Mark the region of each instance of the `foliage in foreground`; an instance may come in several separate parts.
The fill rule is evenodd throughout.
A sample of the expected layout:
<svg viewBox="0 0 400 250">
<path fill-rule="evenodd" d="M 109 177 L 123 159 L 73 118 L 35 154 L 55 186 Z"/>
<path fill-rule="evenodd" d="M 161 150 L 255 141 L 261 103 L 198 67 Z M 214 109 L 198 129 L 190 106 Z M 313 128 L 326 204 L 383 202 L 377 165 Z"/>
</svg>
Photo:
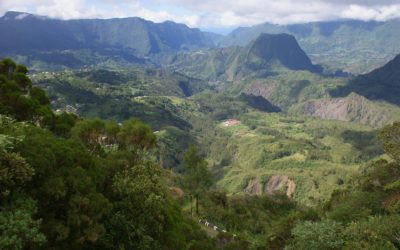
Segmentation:
<svg viewBox="0 0 400 250">
<path fill-rule="evenodd" d="M 19 76 L 29 83 L 25 70 L 22 75 L 16 75 L 21 66 L 17 66 L 10 60 L 6 59 L 0 63 L 0 76 L 2 91 L 0 125 L 0 249 L 24 249 L 28 248 L 53 249 L 185 249 L 196 244 L 211 244 L 206 236 L 192 220 L 182 215 L 180 207 L 170 195 L 162 179 L 162 170 L 155 162 L 153 154 L 156 138 L 149 127 L 138 120 L 130 120 L 121 125 L 96 119 L 92 120 L 78 119 L 74 116 L 66 114 L 58 115 L 53 114 L 47 102 L 40 103 L 30 87 L 18 83 Z M 22 114 L 11 98 L 24 99 L 29 112 Z M 31 89 L 24 92 L 25 87 Z M 40 112 L 47 109 L 48 113 Z"/>
</svg>

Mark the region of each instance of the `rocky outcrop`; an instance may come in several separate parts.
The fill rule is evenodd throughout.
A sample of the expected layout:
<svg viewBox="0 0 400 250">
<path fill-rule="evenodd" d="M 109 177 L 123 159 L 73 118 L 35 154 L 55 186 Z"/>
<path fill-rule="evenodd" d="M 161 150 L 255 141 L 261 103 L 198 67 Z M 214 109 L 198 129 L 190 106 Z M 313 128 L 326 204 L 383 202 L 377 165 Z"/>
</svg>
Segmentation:
<svg viewBox="0 0 400 250">
<path fill-rule="evenodd" d="M 251 195 L 262 195 L 262 185 L 259 179 L 257 178 L 253 178 L 255 179 L 250 180 L 245 190 L 245 192 Z"/>
<path fill-rule="evenodd" d="M 263 193 L 268 195 L 272 195 L 280 193 L 285 193 L 289 198 L 293 198 L 294 194 L 296 190 L 296 186 L 295 182 L 285 175 L 274 175 L 272 176 L 271 176 L 268 182 L 265 186 L 263 191 L 262 185 L 263 186 L 259 178 L 255 178 L 250 180 L 246 188 L 245 187 L 245 192 L 251 195 L 262 195 Z"/>
<path fill-rule="evenodd" d="M 286 194 L 289 198 L 293 198 L 296 189 L 296 185 L 294 181 L 289 179 L 288 176 L 284 175 L 273 175 L 269 180 L 265 188 L 265 192 L 270 195 L 273 195 L 279 192 L 285 192 Z"/>
</svg>

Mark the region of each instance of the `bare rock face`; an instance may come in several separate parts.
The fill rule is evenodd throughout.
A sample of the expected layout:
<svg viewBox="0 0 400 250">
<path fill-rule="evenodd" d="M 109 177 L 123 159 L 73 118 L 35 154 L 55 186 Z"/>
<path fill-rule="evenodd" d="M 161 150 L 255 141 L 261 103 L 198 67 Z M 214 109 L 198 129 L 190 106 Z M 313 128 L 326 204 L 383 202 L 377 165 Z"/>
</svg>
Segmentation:
<svg viewBox="0 0 400 250">
<path fill-rule="evenodd" d="M 252 195 L 262 195 L 264 190 L 264 194 L 273 195 L 282 192 L 286 193 L 286 194 L 289 198 L 293 198 L 294 194 L 296 190 L 296 186 L 295 182 L 285 175 L 275 175 L 270 178 L 268 182 L 265 186 L 263 191 L 263 186 L 259 178 L 255 178 L 250 180 L 247 186 L 244 191 L 249 194 Z"/>
<path fill-rule="evenodd" d="M 262 195 L 262 186 L 260 180 L 257 178 L 250 180 L 247 187 L 246 186 L 245 192 L 251 195 Z"/>
<path fill-rule="evenodd" d="M 170 192 L 173 197 L 179 198 L 183 198 L 184 194 L 184 192 L 181 188 L 177 187 L 170 187 Z"/>
<path fill-rule="evenodd" d="M 295 192 L 296 188 L 296 186 L 295 182 L 289 179 L 287 185 L 287 189 L 286 193 L 289 198 L 293 198 L 293 196 Z"/>
<path fill-rule="evenodd" d="M 275 175 L 270 178 L 265 188 L 265 192 L 270 195 L 273 195 L 279 192 L 285 192 L 286 194 L 289 198 L 293 198 L 296 189 L 296 185 L 294 181 L 289 179 L 288 176 L 284 175 Z"/>
<path fill-rule="evenodd" d="M 386 103 L 380 103 L 379 105 L 369 100 L 362 96 L 353 93 L 348 96 L 343 98 L 327 98 L 315 100 L 309 100 L 288 112 L 292 114 L 305 114 L 303 115 L 318 117 L 322 119 L 346 121 L 356 122 L 361 124 L 379 128 L 380 127 L 396 120 L 400 117 L 400 109 L 393 105 Z"/>
</svg>

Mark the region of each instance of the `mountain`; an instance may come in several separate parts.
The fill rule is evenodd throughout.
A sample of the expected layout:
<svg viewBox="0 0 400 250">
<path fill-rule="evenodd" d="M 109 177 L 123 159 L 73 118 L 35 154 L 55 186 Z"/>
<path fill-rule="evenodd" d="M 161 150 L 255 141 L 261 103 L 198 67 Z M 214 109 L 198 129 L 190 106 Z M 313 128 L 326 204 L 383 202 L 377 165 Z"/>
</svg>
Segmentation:
<svg viewBox="0 0 400 250">
<path fill-rule="evenodd" d="M 352 92 L 354 92 L 371 100 L 377 100 L 389 102 L 395 104 L 400 105 L 400 99 L 399 101 L 400 91 L 400 55 L 399 55 L 382 67 L 374 70 L 367 74 L 361 75 L 350 81 L 347 85 L 334 90 L 331 94 L 336 97 L 341 96 L 346 96 Z"/>
<path fill-rule="evenodd" d="M 391 123 L 400 119 L 400 110 L 399 106 L 400 102 L 399 98 L 400 94 L 400 55 L 399 55 L 382 67 L 374 70 L 370 73 L 358 76 L 348 80 L 334 88 L 327 91 L 327 97 L 321 98 L 309 99 L 294 105 L 289 109 L 289 113 L 318 117 L 322 119 L 350 121 L 374 127 L 381 127 L 386 124 Z"/>
<path fill-rule="evenodd" d="M 313 72 L 319 71 L 319 68 L 313 65 L 311 61 L 306 54 L 300 47 L 295 38 L 296 37 L 286 34 L 271 34 L 261 33 L 255 40 L 250 43 L 247 47 L 246 64 L 252 64 L 254 63 L 259 66 L 265 64 L 269 64 L 275 61 L 277 61 L 284 66 L 289 69 L 294 70 L 307 70 Z"/>
<path fill-rule="evenodd" d="M 273 74 L 273 68 L 277 66 L 293 70 L 304 70 L 312 72 L 321 72 L 320 67 L 313 65 L 311 61 L 303 50 L 302 50 L 293 36 L 286 34 L 268 34 L 262 33 L 245 47 L 241 47 L 235 46 L 226 48 L 203 50 L 195 52 L 181 53 L 176 56 L 171 62 L 171 67 L 175 70 L 197 78 L 208 79 L 213 79 L 232 80 L 245 77 L 262 76 Z"/>
<path fill-rule="evenodd" d="M 382 65 L 393 58 L 396 54 L 400 53 L 400 45 L 398 42 L 400 38 L 400 19 L 395 19 L 384 22 L 348 20 L 344 20 L 287 25 L 278 25 L 267 23 L 245 28 L 238 28 L 226 36 L 220 38 L 218 44 L 221 47 L 238 45 L 239 46 L 245 46 L 252 40 L 262 33 L 268 33 L 272 34 L 287 33 L 295 36 L 300 45 L 311 58 L 314 63 L 321 64 L 326 68 L 333 72 L 339 69 L 357 74 L 369 71 Z"/>
<path fill-rule="evenodd" d="M 7 12 L 4 16 L 0 18 L 0 33 L 2 37 L 0 41 L 0 55 L 5 56 L 16 54 L 32 55 L 32 52 L 41 52 L 75 50 L 90 50 L 103 53 L 111 51 L 122 52 L 127 55 L 141 57 L 147 56 L 152 54 L 168 52 L 175 52 L 179 50 L 188 50 L 208 47 L 212 47 L 215 39 L 218 35 L 187 27 L 189 26 L 168 21 L 161 23 L 155 23 L 137 17 L 127 18 L 101 19 L 63 20 L 52 19 L 21 12 Z"/>
<path fill-rule="evenodd" d="M 300 114 L 308 116 L 318 117 L 327 120 L 336 120 L 353 122 L 378 128 L 398 120 L 400 119 L 400 109 L 398 106 L 385 103 L 374 102 L 354 93 L 352 93 L 344 98 L 326 98 L 307 101 L 298 105 L 294 105 L 289 111 L 289 114 L 298 115 Z"/>
<path fill-rule="evenodd" d="M 286 34 L 271 34 L 261 33 L 258 37 L 244 47 L 236 46 L 225 48 L 204 50 L 179 54 L 173 61 L 172 66 L 175 71 L 200 79 L 208 80 L 226 95 L 241 95 L 241 100 L 246 100 L 248 104 L 254 108 L 270 112 L 282 111 L 294 115 L 313 116 L 321 119 L 347 121 L 378 128 L 400 118 L 399 98 L 400 90 L 400 55 L 381 68 L 375 70 L 370 73 L 350 78 L 342 78 L 319 74 L 322 68 L 314 65 L 299 45 L 294 36 Z M 266 104 L 261 106 L 253 106 L 260 101 Z"/>
</svg>

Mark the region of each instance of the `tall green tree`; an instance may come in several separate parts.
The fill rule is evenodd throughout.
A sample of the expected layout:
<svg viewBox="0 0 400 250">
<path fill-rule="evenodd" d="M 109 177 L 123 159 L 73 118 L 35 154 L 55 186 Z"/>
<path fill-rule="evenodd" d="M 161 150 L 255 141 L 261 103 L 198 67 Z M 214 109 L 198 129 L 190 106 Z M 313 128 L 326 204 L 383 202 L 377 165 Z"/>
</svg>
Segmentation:
<svg viewBox="0 0 400 250">
<path fill-rule="evenodd" d="M 12 206 L 0 206 L 0 249 L 7 250 L 19 250 L 38 247 L 42 245 L 46 242 L 46 236 L 40 231 L 41 219 L 34 219 L 37 210 L 36 203 L 28 197 L 19 196 Z"/>
<path fill-rule="evenodd" d="M 3 130 L 16 130 L 14 121 L 0 116 L 0 249 L 8 249 L 17 250 L 27 248 L 28 246 L 37 247 L 43 244 L 47 239 L 41 231 L 40 233 L 41 219 L 33 219 L 36 215 L 37 209 L 36 202 L 28 196 L 24 190 L 25 187 L 35 174 L 34 170 L 26 160 L 17 152 L 13 152 L 16 143 L 21 141 L 23 138 L 2 134 Z"/>
<path fill-rule="evenodd" d="M 209 189 L 212 183 L 212 177 L 210 172 L 208 169 L 208 165 L 206 161 L 198 152 L 195 146 L 190 146 L 186 152 L 184 156 L 183 164 L 184 168 L 184 182 L 185 186 L 189 191 L 191 195 L 190 197 L 194 197 L 195 199 L 196 214 L 199 214 L 199 199 L 202 194 L 208 189 Z M 192 200 L 191 203 L 192 206 Z"/>
<path fill-rule="evenodd" d="M 102 146 L 103 140 L 106 136 L 106 124 L 103 120 L 97 119 L 87 119 L 77 122 L 71 132 L 72 136 L 77 139 L 81 140 L 89 151 L 91 155 L 97 155 L 103 153 L 103 148 Z"/>
<path fill-rule="evenodd" d="M 18 65 L 8 57 L 0 61 L 0 114 L 4 114 L 13 117 L 19 121 L 28 121 L 44 127 L 49 127 L 53 124 L 54 115 L 50 107 L 50 102 L 44 91 L 36 87 L 32 87 L 32 83 L 27 75 L 28 71 L 26 67 L 22 65 Z"/>
</svg>

